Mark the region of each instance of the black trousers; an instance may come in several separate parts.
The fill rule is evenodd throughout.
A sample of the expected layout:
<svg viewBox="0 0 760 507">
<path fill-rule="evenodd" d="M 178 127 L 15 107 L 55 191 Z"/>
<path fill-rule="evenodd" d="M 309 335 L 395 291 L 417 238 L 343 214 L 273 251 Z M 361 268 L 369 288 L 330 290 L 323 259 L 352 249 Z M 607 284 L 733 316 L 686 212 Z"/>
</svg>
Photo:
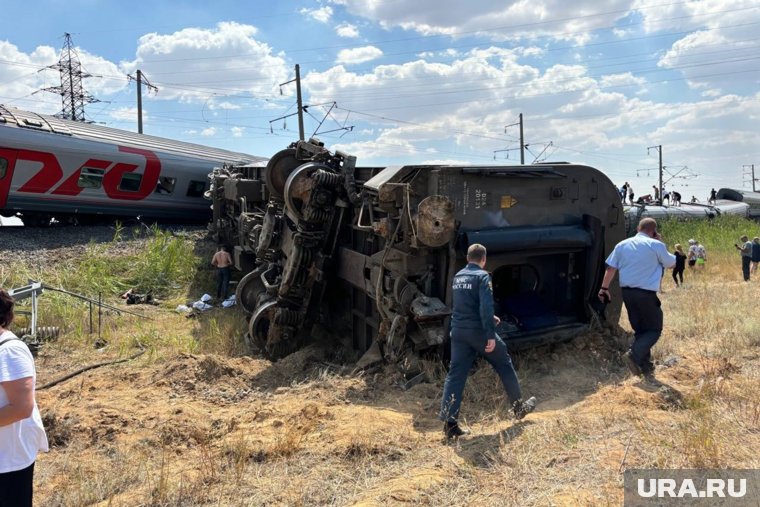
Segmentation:
<svg viewBox="0 0 760 507">
<path fill-rule="evenodd" d="M 223 268 L 217 268 L 217 299 L 226 299 L 227 297 L 228 290 L 231 272 L 231 267 L 225 267 Z"/>
<path fill-rule="evenodd" d="M 634 331 L 635 337 L 630 350 L 634 361 L 644 372 L 651 371 L 654 367 L 651 360 L 651 349 L 659 339 L 663 328 L 663 314 L 660 301 L 656 292 L 642 289 L 623 287 L 622 292 L 623 299 L 630 323 Z"/>
<path fill-rule="evenodd" d="M 33 479 L 34 463 L 26 468 L 21 470 L 0 474 L 0 507 L 32 507 L 33 489 Z"/>
<path fill-rule="evenodd" d="M 681 268 L 673 268 L 672 275 L 673 278 L 677 286 L 679 285 L 679 277 L 680 279 L 680 284 L 683 284 L 683 279 L 684 267 L 679 267 Z"/>
<path fill-rule="evenodd" d="M 742 261 L 742 269 L 744 280 L 745 281 L 749 281 L 750 279 L 750 271 L 751 257 L 747 256 L 743 256 L 741 257 Z"/>
</svg>

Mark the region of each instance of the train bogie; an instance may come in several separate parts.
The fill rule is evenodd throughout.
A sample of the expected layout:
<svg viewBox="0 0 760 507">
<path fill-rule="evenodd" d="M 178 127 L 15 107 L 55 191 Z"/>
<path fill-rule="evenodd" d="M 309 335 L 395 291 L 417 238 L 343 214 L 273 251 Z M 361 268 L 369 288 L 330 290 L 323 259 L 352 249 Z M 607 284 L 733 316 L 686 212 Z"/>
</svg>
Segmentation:
<svg viewBox="0 0 760 507">
<path fill-rule="evenodd" d="M 315 334 L 327 335 L 337 342 L 349 338 L 357 351 L 370 351 L 366 357 L 398 359 L 408 351 L 440 347 L 447 339 L 452 275 L 465 264 L 464 254 L 469 243 L 482 243 L 488 248 L 488 268 L 492 271 L 496 309 L 502 321 L 498 331 L 513 349 L 568 339 L 608 316 L 615 323 L 621 309 L 619 296 L 605 310 L 596 299 L 606 256 L 625 234 L 623 214 L 616 189 L 603 173 L 589 167 L 562 163 L 512 167 L 439 166 L 356 167 L 356 158 L 340 152 L 329 152 L 318 141 L 299 142 L 272 157 L 266 167 L 221 168 L 212 175 L 213 222 L 211 228 L 219 241 L 234 246 L 236 266 L 245 273 L 237 288 L 238 301 L 250 315 L 248 338 L 252 346 L 277 359 L 308 343 Z"/>
</svg>

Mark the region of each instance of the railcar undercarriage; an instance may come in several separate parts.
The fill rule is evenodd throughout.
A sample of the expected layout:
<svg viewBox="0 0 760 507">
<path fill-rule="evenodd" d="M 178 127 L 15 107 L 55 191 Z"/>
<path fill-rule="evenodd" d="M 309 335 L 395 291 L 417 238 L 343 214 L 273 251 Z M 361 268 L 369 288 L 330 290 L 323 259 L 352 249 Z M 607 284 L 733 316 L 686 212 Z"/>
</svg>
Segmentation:
<svg viewBox="0 0 760 507">
<path fill-rule="evenodd" d="M 218 242 L 232 247 L 236 267 L 245 274 L 236 287 L 238 301 L 249 315 L 248 344 L 273 359 L 281 358 L 310 342 L 315 333 L 325 333 L 338 343 L 349 337 L 354 348 L 370 357 L 397 360 L 410 350 L 420 351 L 443 345 L 447 336 L 451 302 L 450 279 L 463 265 L 467 244 L 478 242 L 486 245 L 493 274 L 496 309 L 503 321 L 498 331 L 513 349 L 572 338 L 605 316 L 594 296 L 600 284 L 606 255 L 624 235 L 624 222 L 617 192 L 609 180 L 595 169 L 567 164 L 502 167 L 431 166 L 357 167 L 355 157 L 339 152 L 332 153 L 316 140 L 297 142 L 273 156 L 266 166 L 223 167 L 210 174 L 214 216 L 210 228 Z M 621 299 L 606 307 L 607 317 L 617 318 Z"/>
</svg>

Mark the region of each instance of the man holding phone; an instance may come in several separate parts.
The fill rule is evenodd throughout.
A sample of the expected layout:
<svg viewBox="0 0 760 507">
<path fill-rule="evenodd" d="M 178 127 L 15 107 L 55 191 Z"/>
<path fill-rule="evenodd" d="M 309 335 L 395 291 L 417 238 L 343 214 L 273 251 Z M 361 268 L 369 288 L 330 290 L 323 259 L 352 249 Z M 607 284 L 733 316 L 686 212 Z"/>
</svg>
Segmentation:
<svg viewBox="0 0 760 507">
<path fill-rule="evenodd" d="M 635 338 L 630 348 L 623 356 L 624 363 L 635 376 L 644 375 L 648 377 L 654 372 L 654 366 L 651 360 L 651 349 L 659 339 L 663 326 L 663 314 L 657 293 L 660 287 L 663 269 L 674 267 L 676 260 L 675 256 L 669 253 L 657 230 L 656 220 L 644 217 L 639 223 L 636 235 L 618 243 L 606 261 L 607 266 L 598 297 L 603 302 L 608 302 L 610 298 L 609 286 L 618 271 L 623 300 Z"/>
<path fill-rule="evenodd" d="M 740 251 L 741 255 L 743 277 L 744 281 L 750 281 L 750 269 L 752 257 L 752 242 L 749 241 L 748 236 L 744 235 L 740 237 L 741 245 L 737 244 L 734 245 L 736 249 Z"/>
</svg>

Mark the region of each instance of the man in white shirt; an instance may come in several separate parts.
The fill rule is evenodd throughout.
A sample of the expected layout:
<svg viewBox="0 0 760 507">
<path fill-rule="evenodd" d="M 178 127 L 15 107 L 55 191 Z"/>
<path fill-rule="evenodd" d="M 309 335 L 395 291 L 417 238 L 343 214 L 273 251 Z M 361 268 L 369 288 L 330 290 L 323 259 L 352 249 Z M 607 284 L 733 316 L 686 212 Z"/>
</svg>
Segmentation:
<svg viewBox="0 0 760 507">
<path fill-rule="evenodd" d="M 676 260 L 675 256 L 669 253 L 657 230 L 656 220 L 650 218 L 644 218 L 639 222 L 637 235 L 619 242 L 606 260 L 607 267 L 598 296 L 604 302 L 610 299 L 609 285 L 618 271 L 623 299 L 635 337 L 630 349 L 623 356 L 624 361 L 634 375 L 649 375 L 653 373 L 654 366 L 651 360 L 651 349 L 659 339 L 663 326 L 663 314 L 657 294 L 664 269 L 674 267 Z"/>
</svg>

